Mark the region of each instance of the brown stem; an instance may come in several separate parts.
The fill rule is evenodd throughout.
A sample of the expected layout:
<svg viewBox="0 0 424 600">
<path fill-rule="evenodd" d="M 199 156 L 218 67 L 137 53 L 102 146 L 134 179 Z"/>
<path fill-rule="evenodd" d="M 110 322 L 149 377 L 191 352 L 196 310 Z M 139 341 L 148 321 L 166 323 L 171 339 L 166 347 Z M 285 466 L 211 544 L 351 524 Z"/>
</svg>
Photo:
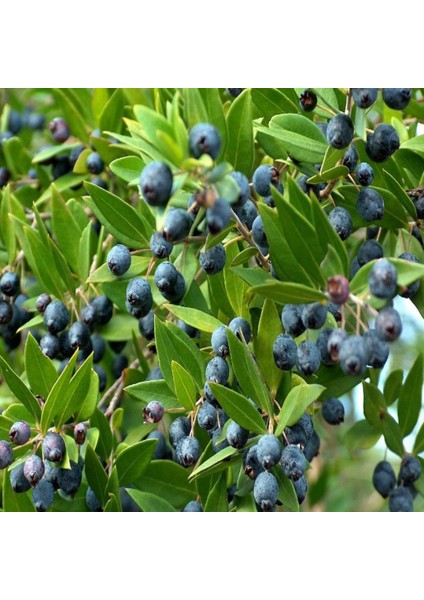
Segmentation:
<svg viewBox="0 0 424 600">
<path fill-rule="evenodd" d="M 265 270 L 270 271 L 270 267 L 269 260 L 264 256 L 259 247 L 256 243 L 252 238 L 251 234 L 249 231 L 240 220 L 232 208 L 231 211 L 232 218 L 236 221 L 239 230 L 244 239 L 248 242 L 248 244 L 256 249 L 258 254 L 258 258 Z"/>
</svg>

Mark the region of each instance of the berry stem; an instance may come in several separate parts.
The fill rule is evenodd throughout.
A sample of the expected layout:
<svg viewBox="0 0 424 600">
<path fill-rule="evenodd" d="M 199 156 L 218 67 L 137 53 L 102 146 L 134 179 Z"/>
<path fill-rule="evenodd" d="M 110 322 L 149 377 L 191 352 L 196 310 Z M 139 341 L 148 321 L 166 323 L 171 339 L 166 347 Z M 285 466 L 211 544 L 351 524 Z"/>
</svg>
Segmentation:
<svg viewBox="0 0 424 600">
<path fill-rule="evenodd" d="M 234 221 L 236 221 L 238 229 L 243 237 L 248 243 L 252 247 L 256 248 L 258 255 L 259 260 L 266 271 L 270 272 L 270 266 L 269 261 L 262 253 L 259 247 L 252 238 L 249 230 L 245 227 L 236 214 L 232 208 L 231 210 L 231 215 Z"/>
</svg>

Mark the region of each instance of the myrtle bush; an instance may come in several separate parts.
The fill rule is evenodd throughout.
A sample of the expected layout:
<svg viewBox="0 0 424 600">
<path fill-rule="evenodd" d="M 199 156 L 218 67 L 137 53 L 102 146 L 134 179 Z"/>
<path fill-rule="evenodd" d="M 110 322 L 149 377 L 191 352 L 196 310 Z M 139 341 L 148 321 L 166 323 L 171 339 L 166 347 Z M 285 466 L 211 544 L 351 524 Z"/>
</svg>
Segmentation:
<svg viewBox="0 0 424 600">
<path fill-rule="evenodd" d="M 323 499 L 355 487 L 355 461 L 368 472 L 362 492 L 381 499 L 371 506 L 377 510 L 408 511 L 422 508 L 424 433 L 422 418 L 423 356 L 418 345 L 409 345 L 399 305 L 424 316 L 424 251 L 421 231 L 424 217 L 424 137 L 417 128 L 424 119 L 424 90 L 418 89 L 38 89 L 4 90 L 0 127 L 0 290 L 0 407 L 1 510 L 6 511 L 276 511 L 323 510 Z M 333 509 L 366 510 L 359 504 L 340 504 Z M 406 365 L 398 357 L 409 352 L 411 358 Z"/>
</svg>

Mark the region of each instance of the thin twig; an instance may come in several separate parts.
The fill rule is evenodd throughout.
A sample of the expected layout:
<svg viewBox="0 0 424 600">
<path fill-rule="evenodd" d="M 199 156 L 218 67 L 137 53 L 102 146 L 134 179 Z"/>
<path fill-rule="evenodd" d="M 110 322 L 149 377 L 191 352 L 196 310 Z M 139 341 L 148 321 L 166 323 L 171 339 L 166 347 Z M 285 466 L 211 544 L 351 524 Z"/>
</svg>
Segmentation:
<svg viewBox="0 0 424 600">
<path fill-rule="evenodd" d="M 265 270 L 270 271 L 270 266 L 269 262 L 266 258 L 261 251 L 259 247 L 256 243 L 252 238 L 251 234 L 247 228 L 244 225 L 236 214 L 232 208 L 231 213 L 233 220 L 235 220 L 238 228 L 243 237 L 248 243 L 248 244 L 256 249 L 258 254 L 258 258 Z"/>
</svg>

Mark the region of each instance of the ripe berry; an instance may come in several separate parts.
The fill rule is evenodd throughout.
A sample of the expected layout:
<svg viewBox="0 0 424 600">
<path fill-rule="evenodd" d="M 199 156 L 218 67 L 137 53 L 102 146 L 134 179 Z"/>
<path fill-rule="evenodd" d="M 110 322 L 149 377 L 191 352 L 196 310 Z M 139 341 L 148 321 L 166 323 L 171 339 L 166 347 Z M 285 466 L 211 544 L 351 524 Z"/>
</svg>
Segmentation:
<svg viewBox="0 0 424 600">
<path fill-rule="evenodd" d="M 243 462 L 243 466 L 245 474 L 251 479 L 255 479 L 260 473 L 264 471 L 264 468 L 261 463 L 258 457 L 257 452 L 257 445 L 250 447 L 244 455 Z"/>
<path fill-rule="evenodd" d="M 381 220 L 383 218 L 385 205 L 382 196 L 372 188 L 365 188 L 359 192 L 356 203 L 356 209 L 359 214 L 364 220 L 369 221 Z"/>
<path fill-rule="evenodd" d="M 131 254 L 128 248 L 122 244 L 117 244 L 111 248 L 107 256 L 107 265 L 110 271 L 116 276 L 120 276 L 126 273 L 129 269 L 131 265 Z"/>
<path fill-rule="evenodd" d="M 326 307 L 318 302 L 306 304 L 305 303 L 302 307 L 301 315 L 304 326 L 308 329 L 320 329 L 324 324 L 326 319 L 327 313 Z"/>
<path fill-rule="evenodd" d="M 106 388 L 107 380 L 107 375 L 105 371 L 100 365 L 96 364 L 93 367 L 93 369 L 98 376 L 99 380 L 99 391 L 102 392 Z"/>
<path fill-rule="evenodd" d="M 69 155 L 60 155 L 62 156 L 57 156 L 52 159 L 52 179 L 55 180 L 70 172 L 72 168 L 69 159 Z"/>
<path fill-rule="evenodd" d="M 193 500 L 186 504 L 186 505 L 182 511 L 183 512 L 203 512 L 203 508 L 199 502 Z"/>
<path fill-rule="evenodd" d="M 95 323 L 99 325 L 105 325 L 111 320 L 113 313 L 113 304 L 110 299 L 103 295 L 95 298 L 91 301 L 91 305 L 94 309 L 95 313 L 94 314 L 95 319 Z M 88 324 L 87 321 L 83 321 Z"/>
<path fill-rule="evenodd" d="M 9 437 L 12 443 L 16 445 L 23 445 L 27 443 L 30 438 L 31 433 L 31 429 L 29 424 L 25 421 L 17 421 L 11 426 L 9 433 Z"/>
<path fill-rule="evenodd" d="M 121 377 L 123 372 L 128 366 L 128 360 L 126 356 L 121 354 L 115 356 L 112 365 L 112 374 L 115 379 L 117 379 Z"/>
<path fill-rule="evenodd" d="M 384 123 L 377 126 L 373 134 L 367 134 L 366 151 L 367 155 L 375 162 L 382 162 L 388 159 L 400 146 L 400 141 L 396 130 L 390 125 Z"/>
<path fill-rule="evenodd" d="M 49 130 L 54 140 L 59 143 L 63 143 L 68 139 L 70 135 L 70 131 L 68 126 L 64 119 L 59 117 L 55 117 L 49 124 Z"/>
<path fill-rule="evenodd" d="M 164 261 L 157 266 L 154 276 L 154 280 L 156 285 L 161 293 L 171 291 L 176 285 L 178 277 L 178 271 L 172 263 L 168 261 Z"/>
<path fill-rule="evenodd" d="M 90 340 L 90 332 L 89 328 L 85 323 L 78 321 L 74 322 L 69 329 L 69 342 L 71 347 L 74 351 L 78 348 L 85 348 L 89 344 Z"/>
<path fill-rule="evenodd" d="M 153 206 L 166 205 L 172 195 L 173 177 L 171 170 L 165 163 L 159 162 L 150 162 L 143 170 L 140 177 L 140 188 L 144 199 L 149 205 Z"/>
<path fill-rule="evenodd" d="M 0 167 L 0 188 L 4 187 L 8 182 L 10 178 L 10 173 L 7 168 L 3 167 Z"/>
<path fill-rule="evenodd" d="M 356 148 L 355 144 L 351 144 L 342 159 L 342 165 L 347 167 L 349 169 L 349 173 L 353 173 L 356 168 L 358 161 L 359 156 Z"/>
<path fill-rule="evenodd" d="M 65 329 L 69 322 L 69 313 L 66 307 L 62 302 L 58 301 L 54 301 L 49 303 L 44 312 L 43 318 L 45 327 L 46 326 L 50 333 L 55 334 Z"/>
<path fill-rule="evenodd" d="M 417 213 L 417 217 L 420 219 L 424 219 L 424 193 L 417 198 L 413 199 L 414 205 Z M 421 246 L 422 244 L 422 237 L 421 239 Z M 419 232 L 418 230 L 418 234 L 420 235 Z M 417 239 L 419 239 L 416 235 Z"/>
<path fill-rule="evenodd" d="M 334 207 L 330 212 L 328 216 L 329 221 L 332 226 L 342 240 L 346 240 L 351 234 L 353 229 L 353 224 L 350 216 L 347 210 L 341 207 Z"/>
<path fill-rule="evenodd" d="M 306 376 L 311 375 L 316 372 L 319 368 L 320 364 L 320 353 L 316 344 L 309 340 L 305 340 L 297 347 L 296 364 L 297 368 L 301 374 Z"/>
<path fill-rule="evenodd" d="M 171 303 L 178 304 L 183 298 L 186 290 L 184 278 L 182 274 L 178 272 L 177 275 L 177 280 L 175 286 L 168 291 L 161 292 L 164 297 Z"/>
<path fill-rule="evenodd" d="M 93 353 L 93 363 L 97 363 L 101 361 L 105 353 L 106 349 L 106 344 L 104 339 L 99 335 L 95 334 L 91 336 L 91 346 Z"/>
<path fill-rule="evenodd" d="M 344 407 L 342 403 L 339 399 L 333 397 L 324 401 L 322 405 L 322 415 L 325 421 L 331 425 L 338 425 L 344 422 L 344 418 L 345 412 Z"/>
<path fill-rule="evenodd" d="M 42 315 L 47 307 L 51 302 L 52 301 L 50 295 L 46 293 L 42 293 L 44 294 L 39 295 L 36 301 L 36 308 Z"/>
<path fill-rule="evenodd" d="M 59 434 L 53 432 L 49 432 L 45 437 L 42 444 L 44 459 L 49 461 L 54 462 L 60 463 L 63 459 L 66 453 L 66 448 L 65 443 L 63 439 Z"/>
<path fill-rule="evenodd" d="M 184 467 L 188 468 L 192 466 L 197 462 L 200 457 L 201 449 L 199 441 L 195 437 L 191 436 L 184 436 L 178 441 L 176 448 L 176 459 L 179 464 Z"/>
<path fill-rule="evenodd" d="M 16 493 L 23 493 L 27 491 L 31 488 L 30 484 L 24 475 L 24 464 L 22 463 L 17 466 L 17 467 L 12 469 L 10 473 L 10 481 L 12 489 Z"/>
<path fill-rule="evenodd" d="M 2 293 L 9 297 L 14 296 L 18 293 L 20 286 L 20 281 L 18 275 L 15 273 L 9 272 L 5 272 L 2 276 L 0 280 L 0 289 Z"/>
<path fill-rule="evenodd" d="M 225 88 L 227 94 L 234 98 L 238 97 L 242 92 L 245 89 L 243 88 Z"/>
<path fill-rule="evenodd" d="M 303 503 L 306 497 L 307 491 L 307 481 L 305 476 L 302 476 L 302 477 L 295 481 L 293 483 L 298 501 L 299 505 Z"/>
<path fill-rule="evenodd" d="M 52 484 L 48 481 L 46 479 L 42 479 L 34 488 L 32 492 L 32 499 L 37 512 L 46 512 L 49 507 L 50 507 L 54 500 L 54 488 Z"/>
<path fill-rule="evenodd" d="M 353 279 L 357 272 L 359 271 L 360 267 L 357 257 L 355 256 L 352 261 L 350 267 L 350 271 L 349 273 L 350 279 Z"/>
<path fill-rule="evenodd" d="M 146 316 L 139 319 L 139 330 L 141 335 L 150 341 L 154 339 L 154 312 L 150 311 Z"/>
<path fill-rule="evenodd" d="M 359 265 L 362 266 L 373 260 L 383 258 L 384 254 L 383 247 L 375 240 L 371 239 L 363 243 L 359 248 L 357 256 Z"/>
<path fill-rule="evenodd" d="M 326 137 L 330 146 L 339 149 L 347 147 L 353 139 L 354 131 L 353 125 L 350 117 L 344 114 L 338 114 L 331 118 L 328 124 Z"/>
<path fill-rule="evenodd" d="M 299 97 L 299 102 L 301 107 L 303 111 L 309 112 L 313 111 L 317 105 L 318 100 L 316 94 L 312 91 L 307 89 L 302 92 Z"/>
<path fill-rule="evenodd" d="M 331 328 L 326 328 L 320 332 L 316 341 L 317 346 L 320 353 L 321 362 L 325 365 L 330 366 L 335 364 L 330 355 L 328 349 L 328 341 L 334 330 Z"/>
<path fill-rule="evenodd" d="M 364 333 L 363 337 L 367 352 L 368 356 L 368 365 L 374 368 L 382 368 L 386 362 L 389 355 L 389 348 L 388 343 L 380 339 L 377 335 L 375 329 L 370 329 Z"/>
<path fill-rule="evenodd" d="M 284 474 L 293 481 L 300 479 L 304 475 L 307 465 L 305 457 L 302 451 L 296 445 L 288 445 L 283 449 L 281 457 L 281 464 Z"/>
<path fill-rule="evenodd" d="M 98 499 L 93 490 L 92 490 L 90 486 L 87 490 L 85 499 L 87 507 L 88 507 L 89 511 L 94 512 L 102 512 L 102 507 L 99 500 Z"/>
<path fill-rule="evenodd" d="M 333 302 L 329 302 L 327 305 L 327 312 L 328 312 L 333 315 L 334 318 L 336 322 L 341 322 L 342 318 L 342 306 L 337 304 Z"/>
<path fill-rule="evenodd" d="M 307 442 L 305 446 L 303 451 L 305 457 L 308 462 L 310 462 L 319 454 L 320 444 L 320 439 L 315 430 L 311 437 Z"/>
<path fill-rule="evenodd" d="M 377 99 L 378 92 L 378 88 L 352 88 L 352 97 L 355 103 L 359 108 L 364 109 L 369 108 Z"/>
<path fill-rule="evenodd" d="M 198 412 L 197 418 L 199 426 L 207 431 L 212 431 L 216 427 L 217 423 L 217 412 L 214 406 L 210 403 L 204 402 L 201 406 Z"/>
<path fill-rule="evenodd" d="M 211 339 L 211 343 L 213 351 L 219 356 L 226 357 L 229 353 L 228 341 L 226 328 L 224 325 L 220 325 L 212 334 Z"/>
<path fill-rule="evenodd" d="M 82 480 L 82 476 L 83 462 L 82 457 L 79 457 L 78 464 L 71 460 L 70 462 L 71 468 L 67 469 L 60 468 L 57 477 L 57 481 L 59 488 L 68 495 L 73 496 L 78 490 L 80 486 Z"/>
<path fill-rule="evenodd" d="M 411 494 L 409 490 L 405 487 L 398 487 L 391 492 L 389 498 L 389 512 L 413 512 L 413 499 Z"/>
<path fill-rule="evenodd" d="M 223 385 L 225 385 L 228 379 L 229 375 L 229 368 L 227 363 L 224 358 L 217 356 L 210 360 L 206 366 L 206 380 Z"/>
<path fill-rule="evenodd" d="M 402 322 L 399 313 L 391 307 L 384 307 L 379 313 L 375 322 L 375 331 L 378 337 L 382 340 L 390 342 L 395 341 L 400 335 L 402 331 Z"/>
<path fill-rule="evenodd" d="M 147 405 L 143 410 L 144 422 L 147 423 L 155 423 L 159 422 L 162 418 L 164 413 L 164 407 L 160 402 L 156 401 L 150 401 Z"/>
<path fill-rule="evenodd" d="M 240 449 L 244 447 L 247 442 L 249 435 L 249 431 L 248 431 L 237 424 L 236 422 L 232 421 L 229 425 L 227 429 L 226 438 L 229 445 L 235 448 Z"/>
<path fill-rule="evenodd" d="M 0 325 L 5 325 L 11 322 L 13 315 L 13 309 L 12 305 L 8 302 L 4 301 L 0 301 Z"/>
<path fill-rule="evenodd" d="M 43 461 L 36 455 L 31 455 L 25 462 L 23 471 L 26 478 L 29 482 L 32 487 L 35 487 L 42 478 L 44 474 L 45 467 Z"/>
<path fill-rule="evenodd" d="M 422 471 L 421 463 L 418 458 L 408 455 L 403 458 L 400 469 L 399 475 L 399 479 L 400 483 L 407 484 L 413 483 L 418 480 L 421 475 Z"/>
<path fill-rule="evenodd" d="M 147 280 L 140 277 L 136 277 L 129 282 L 126 289 L 126 305 L 128 312 L 138 319 L 147 315 L 151 309 L 153 304 L 153 298 L 149 282 Z"/>
<path fill-rule="evenodd" d="M 189 146 L 191 154 L 196 158 L 200 158 L 203 154 L 207 154 L 213 159 L 218 157 L 221 147 L 221 137 L 217 129 L 212 125 L 208 123 L 198 123 L 189 131 Z"/>
<path fill-rule="evenodd" d="M 397 272 L 395 266 L 390 263 L 387 259 L 379 259 L 373 266 L 369 274 L 368 281 L 371 294 L 379 298 L 387 299 L 388 298 L 392 298 L 396 295 L 397 289 Z"/>
<path fill-rule="evenodd" d="M 250 196 L 250 190 L 249 181 L 247 177 L 242 173 L 238 171 L 233 171 L 230 175 L 234 180 L 237 184 L 240 190 L 238 198 L 236 202 L 232 208 L 241 207 L 249 200 Z"/>
<path fill-rule="evenodd" d="M 396 476 L 392 466 L 389 462 L 385 461 L 380 461 L 376 466 L 374 470 L 372 479 L 373 485 L 376 490 L 383 498 L 387 498 L 396 487 Z"/>
<path fill-rule="evenodd" d="M 359 184 L 363 186 L 369 186 L 373 182 L 374 176 L 374 172 L 371 166 L 365 162 L 361 162 L 356 169 L 356 177 Z"/>
<path fill-rule="evenodd" d="M 188 436 L 190 432 L 191 426 L 190 420 L 186 417 L 177 417 L 173 422 L 170 427 L 169 432 L 169 440 L 172 447 L 176 449 L 178 443 L 183 437 Z"/>
<path fill-rule="evenodd" d="M 412 283 L 400 292 L 400 296 L 407 298 L 411 298 L 415 296 L 418 291 L 420 287 L 420 282 L 419 280 Z M 420 262 L 416 256 L 408 252 L 404 252 L 398 257 L 404 260 L 418 264 L 420 264 Z"/>
<path fill-rule="evenodd" d="M 171 242 L 175 242 L 183 239 L 187 237 L 193 223 L 193 215 L 184 209 L 172 207 L 166 213 L 163 229 L 163 234 L 166 239 Z"/>
<path fill-rule="evenodd" d="M 353 335 L 346 338 L 341 344 L 339 354 L 340 365 L 344 373 L 351 375 L 359 375 L 364 372 L 368 361 L 368 357 L 365 343 L 363 338 L 357 335 Z"/>
<path fill-rule="evenodd" d="M 258 442 L 257 447 L 257 457 L 259 461 L 266 470 L 269 470 L 278 463 L 281 458 L 282 450 L 281 445 L 277 437 L 271 434 L 261 436 Z"/>
<path fill-rule="evenodd" d="M 273 510 L 278 498 L 279 487 L 276 478 L 270 472 L 264 472 L 259 474 L 255 481 L 253 493 L 255 501 L 262 511 L 269 512 Z"/>
<path fill-rule="evenodd" d="M 281 320 L 284 328 L 286 332 L 296 337 L 302 334 L 306 329 L 302 319 L 302 313 L 303 305 L 296 305 L 286 304 L 283 309 L 281 315 Z"/>
<path fill-rule="evenodd" d="M 231 205 L 224 199 L 217 197 L 213 205 L 206 209 L 206 220 L 208 228 L 211 234 L 216 234 L 223 230 L 229 224 L 231 215 Z"/>
<path fill-rule="evenodd" d="M 327 290 L 329 298 L 331 301 L 337 304 L 343 304 L 347 301 L 350 292 L 349 287 L 349 282 L 347 278 L 341 275 L 336 275 L 329 278 L 327 282 Z"/>
<path fill-rule="evenodd" d="M 11 465 L 14 459 L 13 454 L 12 448 L 8 442 L 4 440 L 0 440 L 0 469 L 4 469 Z"/>
<path fill-rule="evenodd" d="M 86 160 L 86 166 L 89 172 L 95 175 L 99 175 L 103 171 L 104 167 L 104 163 L 99 153 L 97 152 L 93 152 L 89 154 Z"/>
<path fill-rule="evenodd" d="M 398 110 L 403 110 L 408 104 L 411 98 L 412 94 L 412 88 L 383 88 L 383 100 L 387 106 L 393 109 Z"/>
<path fill-rule="evenodd" d="M 155 258 L 161 259 L 168 258 L 172 252 L 173 248 L 173 243 L 167 240 L 162 233 L 158 232 L 154 232 L 150 239 L 150 250 L 152 254 Z"/>
<path fill-rule="evenodd" d="M 234 334 L 241 340 L 243 340 L 247 343 L 251 340 L 251 329 L 249 324 L 247 320 L 241 317 L 236 317 L 231 320 L 228 326 L 230 330 Z"/>
<path fill-rule="evenodd" d="M 83 445 L 86 439 L 87 431 L 87 426 L 83 423 L 79 423 L 74 426 L 74 438 L 77 445 Z"/>
<path fill-rule="evenodd" d="M 226 448 L 230 445 L 229 444 L 226 438 L 222 441 L 218 443 L 218 439 L 221 437 L 222 431 L 222 426 L 221 427 L 217 427 L 212 433 L 212 448 L 215 454 Z M 223 423 L 221 420 L 221 426 Z"/>
<path fill-rule="evenodd" d="M 153 367 L 149 372 L 146 378 L 146 381 L 150 381 L 155 380 L 164 379 L 161 369 L 158 367 Z"/>
<path fill-rule="evenodd" d="M 280 334 L 275 340 L 273 346 L 273 355 L 276 366 L 280 369 L 285 370 L 290 370 L 296 365 L 297 349 L 296 344 L 291 336 L 287 334 Z"/>
<path fill-rule="evenodd" d="M 191 326 L 186 323 L 180 319 L 177 319 L 176 323 L 179 328 L 186 333 L 189 337 L 194 338 L 196 338 L 200 336 L 200 331 L 194 327 Z"/>
<path fill-rule="evenodd" d="M 201 268 L 209 275 L 213 275 L 223 270 L 226 262 L 226 255 L 224 246 L 222 244 L 218 244 L 205 252 L 200 254 L 199 260 Z"/>
<path fill-rule="evenodd" d="M 253 222 L 256 217 L 258 213 L 255 203 L 249 199 L 240 207 L 234 205 L 234 210 L 237 216 L 244 225 L 250 230 L 252 226 Z"/>
</svg>

